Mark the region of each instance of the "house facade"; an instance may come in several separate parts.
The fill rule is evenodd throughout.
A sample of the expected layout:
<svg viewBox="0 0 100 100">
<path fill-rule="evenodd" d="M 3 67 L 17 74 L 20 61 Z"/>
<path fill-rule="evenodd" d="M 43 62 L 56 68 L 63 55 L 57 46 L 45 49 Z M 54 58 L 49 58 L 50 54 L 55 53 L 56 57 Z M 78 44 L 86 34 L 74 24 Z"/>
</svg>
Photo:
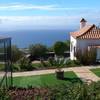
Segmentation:
<svg viewBox="0 0 100 100">
<path fill-rule="evenodd" d="M 80 22 L 80 29 L 79 30 L 75 32 L 71 32 L 70 35 L 70 59 L 72 60 L 76 60 L 76 58 L 75 53 L 77 49 L 81 49 L 83 52 L 87 47 L 87 49 L 92 47 L 96 48 L 97 56 L 96 60 L 97 59 L 100 60 L 100 27 L 99 29 L 96 25 L 92 24 L 94 25 L 87 25 L 87 22 L 83 17 Z"/>
</svg>

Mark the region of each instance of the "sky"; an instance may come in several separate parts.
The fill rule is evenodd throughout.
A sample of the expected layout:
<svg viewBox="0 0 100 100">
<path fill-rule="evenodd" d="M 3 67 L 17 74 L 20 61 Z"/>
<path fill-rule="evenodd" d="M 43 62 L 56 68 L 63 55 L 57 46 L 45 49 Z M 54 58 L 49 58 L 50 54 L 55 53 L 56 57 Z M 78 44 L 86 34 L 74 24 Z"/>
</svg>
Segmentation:
<svg viewBox="0 0 100 100">
<path fill-rule="evenodd" d="M 100 0 L 0 0 L 0 30 L 5 30 L 6 28 L 6 31 L 17 30 L 25 30 L 44 29 L 70 29 L 74 28 L 79 27 L 79 22 L 81 18 L 85 18 L 88 22 L 88 23 L 92 24 L 93 23 L 97 25 L 100 23 L 100 8 L 99 3 L 100 5 Z"/>
</svg>

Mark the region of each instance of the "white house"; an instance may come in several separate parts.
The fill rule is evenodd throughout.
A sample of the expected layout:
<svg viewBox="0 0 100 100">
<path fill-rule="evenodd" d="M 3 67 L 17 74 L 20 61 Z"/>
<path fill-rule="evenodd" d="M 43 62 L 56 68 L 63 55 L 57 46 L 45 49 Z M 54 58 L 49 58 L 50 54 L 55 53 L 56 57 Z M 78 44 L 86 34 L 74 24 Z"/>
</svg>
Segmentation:
<svg viewBox="0 0 100 100">
<path fill-rule="evenodd" d="M 87 22 L 83 17 L 80 22 L 80 29 L 79 30 L 75 32 L 71 32 L 70 35 L 70 43 L 71 41 L 70 46 L 70 58 L 71 60 L 75 60 L 76 59 L 75 55 L 76 49 L 80 48 L 81 50 L 85 50 L 83 49 L 90 47 L 95 47 L 97 52 L 97 59 L 100 59 L 100 27 L 99 29 L 96 25 L 92 24 L 94 25 L 87 25 Z"/>
</svg>

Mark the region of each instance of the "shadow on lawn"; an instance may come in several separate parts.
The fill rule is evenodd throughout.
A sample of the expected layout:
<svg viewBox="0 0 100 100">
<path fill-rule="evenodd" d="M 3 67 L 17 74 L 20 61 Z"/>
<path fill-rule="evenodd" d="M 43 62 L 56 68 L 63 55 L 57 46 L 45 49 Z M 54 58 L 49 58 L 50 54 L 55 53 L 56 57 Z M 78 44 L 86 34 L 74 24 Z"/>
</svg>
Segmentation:
<svg viewBox="0 0 100 100">
<path fill-rule="evenodd" d="M 75 83 L 79 82 L 80 83 L 84 83 L 79 79 L 81 78 L 69 78 L 65 77 L 62 79 L 60 80 L 70 81 L 71 83 Z"/>
</svg>

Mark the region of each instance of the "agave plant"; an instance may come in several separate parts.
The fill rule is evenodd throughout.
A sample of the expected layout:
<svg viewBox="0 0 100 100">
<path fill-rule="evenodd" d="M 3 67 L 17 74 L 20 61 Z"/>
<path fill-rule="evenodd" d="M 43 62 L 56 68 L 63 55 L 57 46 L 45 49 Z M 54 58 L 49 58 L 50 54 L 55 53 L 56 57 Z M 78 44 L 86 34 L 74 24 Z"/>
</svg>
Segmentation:
<svg viewBox="0 0 100 100">
<path fill-rule="evenodd" d="M 60 58 L 56 57 L 58 58 L 49 58 L 49 60 L 48 60 L 51 66 L 55 66 L 59 72 L 60 70 L 61 72 L 61 68 L 65 66 L 66 62 L 66 59 L 64 58 Z"/>
</svg>

